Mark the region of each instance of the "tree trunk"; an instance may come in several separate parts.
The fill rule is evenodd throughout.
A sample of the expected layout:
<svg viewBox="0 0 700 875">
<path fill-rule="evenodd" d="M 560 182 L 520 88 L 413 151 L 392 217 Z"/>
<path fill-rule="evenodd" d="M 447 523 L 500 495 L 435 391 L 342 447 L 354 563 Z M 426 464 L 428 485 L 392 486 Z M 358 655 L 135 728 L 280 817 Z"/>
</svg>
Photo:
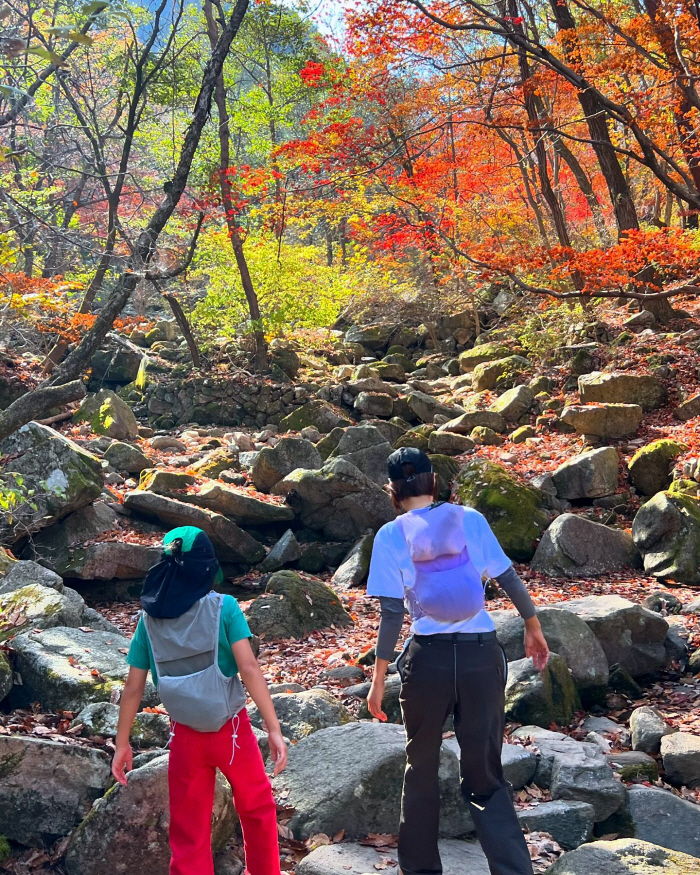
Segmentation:
<svg viewBox="0 0 700 875">
<path fill-rule="evenodd" d="M 255 369 L 260 373 L 267 371 L 268 365 L 263 323 L 257 295 L 248 266 L 242 239 L 235 218 L 231 185 L 228 175 L 230 164 L 230 126 L 222 71 L 220 70 L 216 80 L 214 98 L 217 108 L 219 120 L 218 130 L 220 151 L 219 171 L 220 189 L 228 232 L 237 265 L 251 320 L 255 349 Z M 209 39 L 213 49 L 217 42 L 218 26 L 214 17 L 211 0 L 205 0 L 204 7 Z"/>
</svg>

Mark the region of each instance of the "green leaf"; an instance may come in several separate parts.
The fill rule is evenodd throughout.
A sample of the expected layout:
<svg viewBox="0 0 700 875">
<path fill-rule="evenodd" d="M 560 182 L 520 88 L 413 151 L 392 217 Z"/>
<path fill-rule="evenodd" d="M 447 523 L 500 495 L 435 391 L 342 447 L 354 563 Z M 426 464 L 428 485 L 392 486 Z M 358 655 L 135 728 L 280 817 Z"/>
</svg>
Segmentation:
<svg viewBox="0 0 700 875">
<path fill-rule="evenodd" d="M 93 0 L 93 2 L 86 3 L 81 8 L 81 13 L 88 15 L 94 15 L 98 14 L 106 9 L 110 6 L 110 3 L 103 0 Z"/>
<path fill-rule="evenodd" d="M 0 95 L 8 99 L 18 99 L 29 96 L 26 92 L 14 87 L 0 84 Z"/>
<path fill-rule="evenodd" d="M 42 47 L 29 48 L 27 53 L 32 54 L 50 61 L 53 64 L 59 66 L 65 64 L 65 61 L 63 57 L 55 52 L 49 50 Z"/>
<path fill-rule="evenodd" d="M 92 46 L 94 40 L 90 37 L 70 27 L 64 26 L 58 26 L 47 29 L 49 33 L 62 39 L 68 39 L 83 45 Z"/>
</svg>

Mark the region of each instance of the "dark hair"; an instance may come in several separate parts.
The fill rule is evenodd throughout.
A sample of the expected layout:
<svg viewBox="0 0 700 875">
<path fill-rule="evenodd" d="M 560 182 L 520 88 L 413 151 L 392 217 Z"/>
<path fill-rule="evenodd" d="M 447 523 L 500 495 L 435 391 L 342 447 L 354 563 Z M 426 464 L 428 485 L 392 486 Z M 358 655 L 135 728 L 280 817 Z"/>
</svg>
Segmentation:
<svg viewBox="0 0 700 875">
<path fill-rule="evenodd" d="M 416 474 L 413 464 L 404 464 L 402 467 L 404 478 L 399 480 L 390 480 L 387 487 L 396 511 L 401 509 L 401 502 L 411 497 L 430 496 L 437 501 L 438 485 L 438 479 L 436 473 L 428 472 Z"/>
</svg>

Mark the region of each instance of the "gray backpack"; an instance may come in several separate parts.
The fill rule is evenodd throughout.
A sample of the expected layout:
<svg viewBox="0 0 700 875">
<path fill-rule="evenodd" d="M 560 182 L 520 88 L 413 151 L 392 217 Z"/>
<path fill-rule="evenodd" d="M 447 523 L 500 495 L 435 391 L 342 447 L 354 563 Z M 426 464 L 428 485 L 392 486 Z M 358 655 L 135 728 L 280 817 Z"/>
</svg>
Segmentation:
<svg viewBox="0 0 700 875">
<path fill-rule="evenodd" d="M 182 724 L 201 732 L 217 732 L 245 706 L 246 696 L 238 675 L 228 679 L 221 671 L 218 664 L 219 632 L 223 595 L 212 592 L 200 600 L 181 616 L 173 619 L 159 619 L 143 614 L 145 628 L 149 638 L 158 675 L 158 693 L 173 722 Z"/>
</svg>

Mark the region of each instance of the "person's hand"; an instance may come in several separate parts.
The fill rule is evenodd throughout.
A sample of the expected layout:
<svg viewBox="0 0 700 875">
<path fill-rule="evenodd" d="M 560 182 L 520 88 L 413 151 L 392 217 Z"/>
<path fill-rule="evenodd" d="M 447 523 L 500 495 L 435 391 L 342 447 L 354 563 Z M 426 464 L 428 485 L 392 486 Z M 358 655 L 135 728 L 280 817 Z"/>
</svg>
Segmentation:
<svg viewBox="0 0 700 875">
<path fill-rule="evenodd" d="M 372 716 L 385 723 L 388 718 L 382 707 L 382 702 L 385 690 L 385 678 L 381 678 L 375 677 L 372 682 L 367 701 L 369 711 Z"/>
<path fill-rule="evenodd" d="M 538 620 L 535 616 L 531 621 L 527 621 L 524 637 L 525 654 L 532 659 L 534 667 L 539 671 L 543 670 L 548 662 L 549 654 L 549 649 Z"/>
<path fill-rule="evenodd" d="M 128 744 L 117 744 L 112 763 L 112 774 L 117 782 L 125 786 L 127 785 L 127 778 L 126 773 L 132 769 L 133 761 L 132 747 Z"/>
<path fill-rule="evenodd" d="M 280 730 L 268 731 L 268 740 L 271 757 L 274 763 L 274 777 L 282 772 L 286 766 L 287 762 L 288 749 Z"/>
</svg>

